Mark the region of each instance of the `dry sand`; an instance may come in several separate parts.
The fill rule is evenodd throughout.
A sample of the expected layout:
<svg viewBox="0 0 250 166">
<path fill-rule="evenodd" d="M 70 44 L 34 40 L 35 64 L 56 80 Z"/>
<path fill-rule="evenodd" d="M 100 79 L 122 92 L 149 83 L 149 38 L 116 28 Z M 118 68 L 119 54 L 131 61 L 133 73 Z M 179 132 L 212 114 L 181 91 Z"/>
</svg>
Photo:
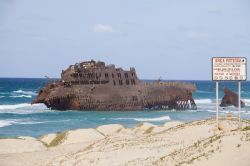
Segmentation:
<svg viewBox="0 0 250 166">
<path fill-rule="evenodd" d="M 250 127 L 245 128 L 250 125 L 250 121 L 244 121 L 241 126 L 246 130 L 237 129 L 238 125 L 237 121 L 225 119 L 220 122 L 220 130 L 215 129 L 217 123 L 212 119 L 187 123 L 177 122 L 169 122 L 161 126 L 156 126 L 149 123 L 142 123 L 133 128 L 125 128 L 121 125 L 115 124 L 100 126 L 96 129 L 81 129 L 69 131 L 57 134 L 49 134 L 36 139 L 28 137 L 23 137 L 16 139 L 0 139 L 0 165 L 6 166 L 11 165 L 54 165 L 77 165 L 81 166 L 94 165 L 106 166 L 115 165 L 131 165 L 135 166 L 148 165 L 201 165 L 226 165 L 249 166 L 250 162 Z"/>
</svg>

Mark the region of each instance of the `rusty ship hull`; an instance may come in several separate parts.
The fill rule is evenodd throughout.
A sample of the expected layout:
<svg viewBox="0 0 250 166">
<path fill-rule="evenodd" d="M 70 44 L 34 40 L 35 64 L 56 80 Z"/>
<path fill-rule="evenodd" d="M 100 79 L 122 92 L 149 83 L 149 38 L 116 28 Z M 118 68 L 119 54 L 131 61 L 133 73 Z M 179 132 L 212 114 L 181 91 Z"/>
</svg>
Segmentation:
<svg viewBox="0 0 250 166">
<path fill-rule="evenodd" d="M 126 71 L 120 68 L 117 68 L 113 65 L 106 66 L 104 62 L 97 62 L 93 60 L 72 65 L 67 69 L 62 71 L 61 78 L 59 81 L 48 83 L 45 87 L 41 89 L 37 97 L 32 103 L 44 103 L 49 108 L 56 110 L 132 110 L 155 109 L 174 109 L 178 110 L 189 109 L 197 109 L 196 105 L 192 97 L 192 93 L 196 90 L 196 86 L 190 83 L 174 82 L 165 82 L 157 81 L 150 83 L 140 81 L 137 76 L 134 68 L 130 68 L 130 70 Z"/>
</svg>

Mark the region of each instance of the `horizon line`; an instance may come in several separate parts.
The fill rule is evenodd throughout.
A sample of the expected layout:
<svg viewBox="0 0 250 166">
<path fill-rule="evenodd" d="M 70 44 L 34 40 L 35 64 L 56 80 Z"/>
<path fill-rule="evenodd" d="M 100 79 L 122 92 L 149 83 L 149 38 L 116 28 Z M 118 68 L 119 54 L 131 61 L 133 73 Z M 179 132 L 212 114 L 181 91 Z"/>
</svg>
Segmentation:
<svg viewBox="0 0 250 166">
<path fill-rule="evenodd" d="M 212 80 L 206 79 L 161 79 L 161 81 L 214 81 L 211 79 Z M 48 78 L 42 77 L 0 77 L 0 79 L 48 79 Z M 157 79 L 152 79 L 146 78 L 146 79 L 144 78 L 139 80 L 159 80 Z M 249 82 L 250 80 L 245 80 L 242 82 Z M 236 80 L 232 80 L 230 81 L 225 81 L 228 82 L 233 82 Z M 62 79 L 60 78 L 50 78 L 51 79 Z"/>
</svg>

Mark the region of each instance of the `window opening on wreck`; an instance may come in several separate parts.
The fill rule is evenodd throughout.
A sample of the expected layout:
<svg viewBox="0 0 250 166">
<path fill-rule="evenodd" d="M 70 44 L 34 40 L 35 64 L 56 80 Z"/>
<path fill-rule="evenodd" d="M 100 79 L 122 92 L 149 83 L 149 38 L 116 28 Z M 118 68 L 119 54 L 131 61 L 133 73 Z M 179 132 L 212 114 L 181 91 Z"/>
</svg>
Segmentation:
<svg viewBox="0 0 250 166">
<path fill-rule="evenodd" d="M 132 86 L 133 85 L 135 85 L 135 80 L 133 78 L 131 81 Z"/>
<path fill-rule="evenodd" d="M 114 86 L 116 86 L 116 81 L 114 79 L 113 82 Z"/>
<path fill-rule="evenodd" d="M 112 78 L 114 78 L 114 74 L 112 72 Z"/>
<path fill-rule="evenodd" d="M 136 74 L 132 72 L 132 77 L 136 76 L 134 75 Z"/>
<path fill-rule="evenodd" d="M 126 80 L 126 84 L 129 85 L 129 80 Z"/>
<path fill-rule="evenodd" d="M 123 84 L 122 80 L 119 80 L 119 85 L 123 85 Z"/>
<path fill-rule="evenodd" d="M 107 73 L 105 73 L 105 78 L 108 79 L 109 79 L 109 74 Z"/>
<path fill-rule="evenodd" d="M 117 73 L 118 78 L 121 78 L 121 73 Z"/>
<path fill-rule="evenodd" d="M 137 96 L 132 96 L 132 101 L 137 101 L 137 99 L 138 101 Z"/>
<path fill-rule="evenodd" d="M 124 73 L 125 78 L 128 78 L 128 73 Z"/>
</svg>

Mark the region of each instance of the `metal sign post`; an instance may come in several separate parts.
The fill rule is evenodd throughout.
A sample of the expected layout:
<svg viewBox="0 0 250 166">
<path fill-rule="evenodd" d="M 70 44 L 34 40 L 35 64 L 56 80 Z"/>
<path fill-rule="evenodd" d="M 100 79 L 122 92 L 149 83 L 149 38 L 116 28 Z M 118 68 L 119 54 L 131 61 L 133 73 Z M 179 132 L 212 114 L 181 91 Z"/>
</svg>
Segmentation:
<svg viewBox="0 0 250 166">
<path fill-rule="evenodd" d="M 238 116 L 239 128 L 241 128 L 241 119 L 240 115 L 241 113 L 241 81 L 238 81 Z"/>
<path fill-rule="evenodd" d="M 219 83 L 220 82 L 216 81 L 216 125 L 218 130 L 219 126 L 219 113 L 218 115 L 219 109 L 219 98 L 218 95 L 219 97 L 218 91 L 219 93 Z"/>
<path fill-rule="evenodd" d="M 219 85 L 219 81 L 238 81 L 238 115 L 239 129 L 241 126 L 241 115 L 240 117 L 241 109 L 241 81 L 246 81 L 247 79 L 247 59 L 244 57 L 215 57 L 213 58 L 212 59 L 212 80 L 217 82 L 216 83 L 216 121 L 217 129 L 219 126 L 219 113 L 218 115 L 219 109 L 219 100 L 218 93 Z"/>
</svg>

